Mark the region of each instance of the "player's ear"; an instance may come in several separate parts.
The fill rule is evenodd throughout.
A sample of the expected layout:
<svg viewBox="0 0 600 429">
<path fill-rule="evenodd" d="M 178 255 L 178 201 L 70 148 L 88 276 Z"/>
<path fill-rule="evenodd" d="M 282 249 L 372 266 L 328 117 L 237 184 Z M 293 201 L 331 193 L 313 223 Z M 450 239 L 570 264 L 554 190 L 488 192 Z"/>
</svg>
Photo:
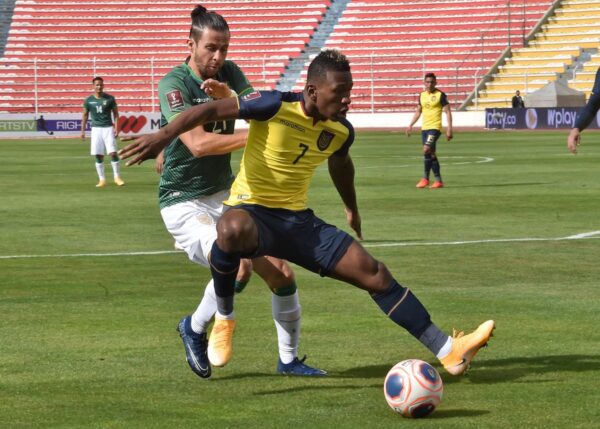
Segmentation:
<svg viewBox="0 0 600 429">
<path fill-rule="evenodd" d="M 307 83 L 306 88 L 307 93 L 309 97 L 312 102 L 316 102 L 317 98 L 317 89 L 315 85 L 313 84 Z"/>
<path fill-rule="evenodd" d="M 188 47 L 190 50 L 191 52 L 193 49 L 194 42 L 191 38 L 187 40 L 187 43 Z"/>
</svg>

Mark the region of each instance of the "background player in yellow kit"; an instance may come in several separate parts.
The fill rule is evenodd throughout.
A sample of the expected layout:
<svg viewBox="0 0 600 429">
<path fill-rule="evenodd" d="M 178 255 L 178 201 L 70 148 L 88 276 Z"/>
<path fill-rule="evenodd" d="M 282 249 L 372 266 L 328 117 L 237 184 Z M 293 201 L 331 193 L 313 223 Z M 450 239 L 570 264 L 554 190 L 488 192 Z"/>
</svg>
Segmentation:
<svg viewBox="0 0 600 429">
<path fill-rule="evenodd" d="M 441 134 L 442 126 L 442 112 L 445 112 L 447 118 L 446 139 L 448 142 L 453 138 L 452 123 L 452 116 L 449 103 L 445 93 L 436 88 L 437 81 L 434 73 L 427 73 L 424 79 L 425 91 L 421 92 L 419 98 L 419 103 L 409 126 L 406 131 L 406 134 L 409 138 L 414 125 L 418 120 L 422 113 L 423 115 L 421 130 L 424 159 L 424 173 L 423 177 L 416 185 L 417 188 L 426 188 L 429 184 L 430 171 L 433 170 L 435 181 L 430 188 L 439 188 L 443 187 L 439 161 L 436 154 L 436 144 Z"/>
</svg>

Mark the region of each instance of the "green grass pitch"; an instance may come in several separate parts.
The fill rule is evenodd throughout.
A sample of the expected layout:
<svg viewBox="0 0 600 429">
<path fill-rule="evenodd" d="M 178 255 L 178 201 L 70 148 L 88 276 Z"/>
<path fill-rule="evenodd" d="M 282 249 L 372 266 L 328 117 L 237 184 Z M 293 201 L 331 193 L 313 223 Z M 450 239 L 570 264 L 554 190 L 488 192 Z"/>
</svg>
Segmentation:
<svg viewBox="0 0 600 429">
<path fill-rule="evenodd" d="M 593 428 L 600 419 L 600 329 L 600 135 L 586 131 L 579 156 L 572 156 L 566 149 L 566 132 L 458 132 L 453 142 L 440 141 L 438 148 L 446 189 L 414 189 L 422 171 L 420 137 L 386 132 L 360 132 L 352 149 L 365 246 L 424 302 L 439 327 L 469 331 L 490 317 L 498 322 L 490 347 L 479 353 L 467 378 L 449 377 L 424 347 L 385 317 L 364 291 L 296 269 L 304 312 L 300 354 L 309 354 L 308 362 L 331 372 L 325 379 L 286 378 L 276 374 L 276 340 L 267 288 L 256 278 L 236 300 L 238 319 L 233 360 L 225 368 L 216 369 L 208 382 L 190 372 L 175 327 L 180 317 L 193 311 L 209 278 L 208 270 L 190 263 L 182 253 L 171 252 L 173 243 L 161 222 L 156 197 L 157 178 L 151 163 L 122 169 L 126 187 L 94 188 L 97 178 L 87 143 L 76 140 L 1 140 L 0 165 L 0 427 L 5 428 L 488 428 Z M 443 402 L 430 418 L 411 421 L 394 414 L 385 403 L 381 386 L 389 367 L 406 358 L 426 359 L 439 369 L 445 384 Z M 318 169 L 310 193 L 310 205 L 320 217 L 347 230 L 342 206 L 325 168 Z"/>
</svg>

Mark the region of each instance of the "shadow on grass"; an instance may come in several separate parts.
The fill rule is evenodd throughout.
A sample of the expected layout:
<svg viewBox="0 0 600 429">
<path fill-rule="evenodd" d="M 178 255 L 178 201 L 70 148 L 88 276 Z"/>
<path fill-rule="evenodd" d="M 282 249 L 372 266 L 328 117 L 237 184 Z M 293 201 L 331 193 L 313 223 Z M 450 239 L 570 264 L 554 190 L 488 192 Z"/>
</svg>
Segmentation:
<svg viewBox="0 0 600 429">
<path fill-rule="evenodd" d="M 497 383 L 512 382 L 523 378 L 550 373 L 581 372 L 600 371 L 600 355 L 596 354 L 588 355 L 556 355 L 524 357 L 518 357 L 503 359 L 488 360 L 482 361 L 478 369 L 477 360 L 471 372 L 468 376 L 471 382 L 478 383 Z M 522 382 L 535 383 L 547 382 L 549 380 L 527 380 Z"/>
<path fill-rule="evenodd" d="M 524 378 L 542 374 L 553 373 L 600 371 L 600 355 L 552 355 L 548 356 L 516 357 L 511 358 L 490 360 L 476 360 L 467 376 L 463 377 L 453 377 L 447 374 L 438 364 L 434 364 L 442 375 L 445 385 L 460 382 L 465 379 L 472 383 L 490 384 L 512 382 Z M 330 374 L 326 377 L 305 378 L 299 377 L 295 379 L 309 380 L 317 382 L 334 379 L 373 379 L 382 380 L 393 365 L 389 364 L 354 367 L 343 371 L 333 371 L 329 368 Z M 221 380 L 248 378 L 281 377 L 281 375 L 272 373 L 254 373 L 243 373 L 217 378 Z M 325 386 L 321 384 L 317 388 L 361 388 L 368 387 L 368 385 L 347 386 L 337 385 Z M 523 382 L 538 383 L 549 382 L 547 380 L 528 380 Z M 261 394 L 282 393 L 289 390 L 267 392 Z M 310 386 L 298 387 L 298 389 L 315 388 L 315 384 Z"/>
<path fill-rule="evenodd" d="M 450 409 L 441 409 L 436 409 L 434 413 L 426 418 L 429 420 L 434 419 L 462 418 L 465 417 L 476 417 L 491 413 L 487 410 Z"/>
<path fill-rule="evenodd" d="M 511 358 L 490 360 L 474 360 L 474 364 L 466 377 L 453 377 L 447 374 L 439 365 L 435 365 L 440 372 L 446 384 L 456 383 L 465 378 L 474 383 L 500 383 L 513 381 L 523 378 L 548 373 L 600 371 L 600 355 L 552 355 L 548 356 L 516 357 Z M 383 378 L 392 365 L 375 365 L 373 366 L 355 367 L 344 371 L 331 374 L 330 378 Z M 533 380 L 530 382 L 545 382 L 542 380 Z"/>
</svg>

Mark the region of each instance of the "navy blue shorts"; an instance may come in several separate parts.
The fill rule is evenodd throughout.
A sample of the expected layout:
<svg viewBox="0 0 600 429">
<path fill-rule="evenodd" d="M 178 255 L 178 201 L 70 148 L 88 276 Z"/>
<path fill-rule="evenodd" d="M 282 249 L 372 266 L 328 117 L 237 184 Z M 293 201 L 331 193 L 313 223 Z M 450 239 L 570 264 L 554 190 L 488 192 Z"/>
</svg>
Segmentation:
<svg viewBox="0 0 600 429">
<path fill-rule="evenodd" d="M 441 131 L 440 131 L 436 129 L 432 129 L 428 130 L 422 130 L 421 134 L 422 138 L 422 144 L 425 145 L 429 146 L 434 153 L 436 149 L 436 144 L 438 140 L 441 135 Z"/>
<path fill-rule="evenodd" d="M 259 237 L 257 250 L 251 255 L 242 255 L 250 258 L 267 255 L 290 261 L 322 276 L 327 276 L 335 267 L 354 240 L 349 234 L 315 216 L 313 211 L 309 209 L 297 211 L 269 208 L 254 204 L 241 204 L 231 208 L 246 210 L 251 215 L 257 226 Z"/>
</svg>

